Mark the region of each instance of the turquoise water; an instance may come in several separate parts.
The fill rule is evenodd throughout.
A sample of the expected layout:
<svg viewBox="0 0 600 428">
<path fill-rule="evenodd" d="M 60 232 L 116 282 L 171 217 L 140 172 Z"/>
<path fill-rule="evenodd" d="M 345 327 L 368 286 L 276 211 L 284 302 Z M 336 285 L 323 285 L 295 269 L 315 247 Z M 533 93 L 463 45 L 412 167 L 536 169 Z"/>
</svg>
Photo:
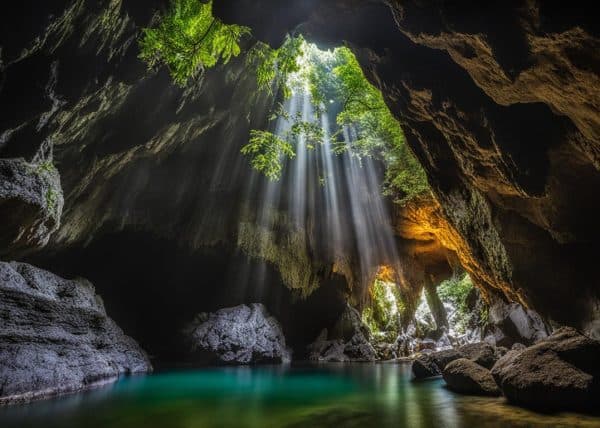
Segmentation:
<svg viewBox="0 0 600 428">
<path fill-rule="evenodd" d="M 232 367 L 174 371 L 146 376 L 125 378 L 112 385 L 88 392 L 25 405 L 0 408 L 0 426 L 27 428 L 126 428 L 297 427 L 396 427 L 519 427 L 600 426 L 600 419 L 578 415 L 542 415 L 507 405 L 502 399 L 466 397 L 455 394 L 444 388 L 442 379 L 417 382 L 411 381 L 409 364 L 331 364 L 314 366 L 266 367 Z"/>
</svg>

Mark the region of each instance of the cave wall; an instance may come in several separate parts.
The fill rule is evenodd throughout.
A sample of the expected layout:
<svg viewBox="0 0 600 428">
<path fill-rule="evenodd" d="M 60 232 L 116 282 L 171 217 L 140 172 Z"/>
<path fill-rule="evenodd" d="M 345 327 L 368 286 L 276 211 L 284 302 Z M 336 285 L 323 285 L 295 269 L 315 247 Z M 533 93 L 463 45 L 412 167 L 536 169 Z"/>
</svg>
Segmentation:
<svg viewBox="0 0 600 428">
<path fill-rule="evenodd" d="M 368 78 L 382 91 L 391 110 L 401 122 L 409 144 L 424 167 L 445 220 L 450 228 L 444 234 L 456 237 L 458 257 L 482 288 L 500 293 L 507 299 L 524 303 L 556 322 L 591 328 L 598 313 L 600 286 L 593 265 L 599 230 L 595 219 L 600 202 L 597 196 L 600 180 L 598 157 L 599 149 L 598 38 L 592 3 L 584 2 L 563 3 L 520 1 L 475 5 L 468 2 L 373 1 L 337 0 L 318 2 L 292 2 L 288 9 L 268 0 L 258 2 L 240 1 L 215 3 L 217 12 L 226 21 L 251 25 L 257 37 L 276 43 L 287 30 L 301 32 L 311 39 L 325 45 L 349 44 L 356 53 Z M 255 14 L 251 10 L 273 10 L 273 14 Z"/>
<path fill-rule="evenodd" d="M 196 313 L 256 301 L 264 302 L 282 322 L 291 344 L 301 350 L 326 325 L 338 318 L 348 296 L 348 280 L 332 270 L 333 261 L 321 259 L 316 229 L 300 231 L 291 229 L 281 207 L 270 207 L 277 231 L 266 233 L 257 224 L 257 208 L 261 202 L 260 185 L 249 190 L 249 182 L 265 182 L 240 154 L 240 147 L 247 142 L 250 128 L 264 128 L 274 100 L 272 95 L 257 91 L 254 73 L 243 54 L 225 66 L 216 67 L 184 89 L 174 85 L 166 69 L 147 70 L 145 63 L 137 58 L 140 29 L 153 23 L 154 14 L 169 2 L 159 1 L 108 0 L 104 1 L 68 0 L 37 8 L 32 1 L 0 18 L 3 30 L 0 90 L 0 104 L 11 107 L 0 119 L 0 157 L 5 162 L 35 163 L 41 154 L 60 178 L 62 216 L 44 231 L 42 238 L 17 246 L 11 234 L 3 242 L 0 258 L 24 260 L 69 278 L 82 276 L 91 280 L 106 300 L 108 313 L 152 355 L 171 360 L 179 355 L 177 333 Z M 24 192 L 5 201 L 0 191 L 0 214 L 21 223 L 24 216 L 16 215 L 10 203 L 23 201 Z M 14 25 L 29 8 L 36 12 L 22 29 Z M 43 189 L 37 192 L 40 206 L 33 214 L 47 216 Z M 344 272 L 348 277 L 354 274 L 351 265 Z M 2 229 L 15 230 L 11 222 Z M 300 302 L 298 296 L 312 297 Z"/>
<path fill-rule="evenodd" d="M 370 80 L 380 88 L 403 127 L 410 145 L 427 172 L 434 195 L 432 204 L 415 208 L 430 217 L 412 216 L 426 229 L 423 234 L 402 223 L 414 213 L 396 215 L 402 250 L 416 261 L 413 276 L 445 271 L 457 259 L 483 289 L 526 304 L 558 322 L 584 327 L 598 314 L 599 284 L 593 273 L 594 246 L 598 233 L 595 217 L 598 206 L 598 41 L 588 4 L 579 1 L 559 9 L 544 2 L 514 1 L 493 7 L 441 2 L 331 0 L 286 2 L 241 0 L 225 2 L 215 0 L 215 12 L 226 21 L 252 26 L 254 35 L 275 45 L 292 29 L 326 47 L 349 43 Z M 152 22 L 155 11 L 165 7 L 166 1 L 109 0 L 101 2 L 67 0 L 41 5 L 25 0 L 14 13 L 1 16 L 2 41 L 0 99 L 4 112 L 0 119 L 0 157 L 33 159 L 50 141 L 65 195 L 62 224 L 45 250 L 30 257 L 49 264 L 57 262 L 63 252 L 93 244 L 109 233 L 149 232 L 151 236 L 177 243 L 192 253 L 199 248 L 225 246 L 237 240 L 240 199 L 251 170 L 238 151 L 250 128 L 261 127 L 272 98 L 254 94 L 253 79 L 242 58 L 206 74 L 202 81 L 185 90 L 173 86 L 165 70 L 149 72 L 137 57 L 136 39 L 140 28 Z M 334 268 L 309 265 L 297 269 L 334 277 Z M 338 268 L 351 278 L 348 266 Z M 25 25 L 15 17 L 28 15 Z"/>
</svg>

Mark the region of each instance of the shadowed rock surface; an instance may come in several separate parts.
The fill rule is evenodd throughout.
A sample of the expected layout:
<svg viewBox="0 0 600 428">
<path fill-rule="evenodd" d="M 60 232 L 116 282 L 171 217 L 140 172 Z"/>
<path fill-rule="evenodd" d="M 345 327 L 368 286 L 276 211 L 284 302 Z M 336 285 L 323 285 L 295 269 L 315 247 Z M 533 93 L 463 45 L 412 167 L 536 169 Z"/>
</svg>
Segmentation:
<svg viewBox="0 0 600 428">
<path fill-rule="evenodd" d="M 314 361 L 333 362 L 360 361 L 373 361 L 377 359 L 377 352 L 369 340 L 370 334 L 368 328 L 363 322 L 357 310 L 348 305 L 339 319 L 331 329 L 324 329 L 313 343 L 309 345 L 309 358 Z"/>
<path fill-rule="evenodd" d="M 150 372 L 152 368 L 147 356 L 134 340 L 123 334 L 122 330 L 107 316 L 101 298 L 96 294 L 93 285 L 84 279 L 66 280 L 51 273 L 27 264 L 0 262 L 0 403 L 31 400 L 65 392 L 79 391 L 96 385 L 116 380 L 122 374 Z"/>
<path fill-rule="evenodd" d="M 286 347 L 285 337 L 277 320 L 268 314 L 266 308 L 261 304 L 254 303 L 250 305 L 240 305 L 235 307 L 222 309 L 210 314 L 204 313 L 199 315 L 183 332 L 190 344 L 191 360 L 196 363 L 217 362 L 233 364 L 268 363 L 286 363 L 291 361 L 291 352 Z"/>
<path fill-rule="evenodd" d="M 450 363 L 458 359 L 467 359 L 489 370 L 504 353 L 504 348 L 497 348 L 485 342 L 480 342 L 463 345 L 458 348 L 426 353 L 418 355 L 412 364 L 412 371 L 416 379 L 438 376 L 442 374 L 446 366 Z"/>
<path fill-rule="evenodd" d="M 502 346 L 509 347 L 516 343 L 521 343 L 526 345 L 530 345 L 548 336 L 548 329 L 539 315 L 534 311 L 527 309 L 516 303 L 508 304 L 501 302 L 496 302 L 489 310 L 490 323 L 494 327 L 490 339 L 498 346 Z"/>
<path fill-rule="evenodd" d="M 446 365 L 455 360 L 460 358 L 464 358 L 464 356 L 459 350 L 453 349 L 452 349 L 418 355 L 412 364 L 412 371 L 416 379 L 419 379 L 441 375 L 443 370 Z"/>
<path fill-rule="evenodd" d="M 496 363 L 492 370 L 492 375 L 508 399 L 517 404 L 544 409 L 578 409 L 597 410 L 600 402 L 600 342 L 582 335 L 572 328 L 563 327 L 554 332 L 551 336 L 526 349 L 510 351 Z"/>
<path fill-rule="evenodd" d="M 489 370 L 468 359 L 460 358 L 449 363 L 443 370 L 443 377 L 449 389 L 464 394 L 478 395 L 499 396 L 501 392 L 493 378 Z"/>
<path fill-rule="evenodd" d="M 0 159 L 0 225 L 0 256 L 4 256 L 10 252 L 15 253 L 41 248 L 49 241 L 50 235 L 59 228 L 63 204 L 63 196 L 58 172 L 50 160 L 29 163 L 22 159 Z"/>
</svg>

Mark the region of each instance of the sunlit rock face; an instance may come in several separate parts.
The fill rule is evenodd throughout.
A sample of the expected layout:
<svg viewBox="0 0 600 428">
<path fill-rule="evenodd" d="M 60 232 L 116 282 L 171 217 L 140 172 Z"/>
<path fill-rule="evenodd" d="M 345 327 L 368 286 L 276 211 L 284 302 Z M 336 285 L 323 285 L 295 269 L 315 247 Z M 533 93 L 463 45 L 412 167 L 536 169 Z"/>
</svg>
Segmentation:
<svg viewBox="0 0 600 428">
<path fill-rule="evenodd" d="M 590 4 L 580 3 L 572 6 L 532 5 L 521 1 L 491 7 L 480 5 L 455 6 L 409 1 L 378 2 L 336 1 L 297 5 L 266 18 L 248 12 L 245 0 L 215 6 L 222 18 L 252 26 L 256 35 L 269 40 L 294 27 L 316 40 L 328 44 L 351 43 L 371 81 L 380 87 L 392 111 L 401 120 L 410 145 L 426 170 L 441 211 L 458 243 L 460 258 L 479 285 L 535 308 L 554 321 L 589 327 L 599 290 L 592 271 L 594 248 L 599 232 L 595 218 L 599 202 L 595 194 L 600 183 L 598 133 L 598 38 L 592 26 Z M 269 10 L 276 2 L 265 0 L 254 10 Z M 296 10 L 296 20 L 289 17 Z"/>
<path fill-rule="evenodd" d="M 204 313 L 197 316 L 195 320 L 188 325 L 184 332 L 189 344 L 192 363 L 203 363 L 247 364 L 254 363 L 289 363 L 292 357 L 291 352 L 286 346 L 285 338 L 279 322 L 268 313 L 264 305 L 255 303 L 250 305 L 240 305 L 235 307 L 222 309 L 210 314 Z"/>
</svg>

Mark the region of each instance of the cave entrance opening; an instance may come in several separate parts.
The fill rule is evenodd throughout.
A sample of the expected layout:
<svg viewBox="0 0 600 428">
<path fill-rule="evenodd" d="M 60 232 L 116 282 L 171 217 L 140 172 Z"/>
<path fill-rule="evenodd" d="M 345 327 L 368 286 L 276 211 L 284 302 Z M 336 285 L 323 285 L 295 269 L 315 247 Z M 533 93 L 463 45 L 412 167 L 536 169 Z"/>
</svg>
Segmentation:
<svg viewBox="0 0 600 428">
<path fill-rule="evenodd" d="M 173 7 L 159 20 L 158 27 L 144 30 L 141 42 L 141 57 L 152 67 L 166 64 L 174 81 L 181 86 L 197 84 L 197 77 L 218 65 L 226 71 L 226 64 L 240 56 L 237 66 L 256 76 L 255 93 L 244 114 L 253 128 L 239 150 L 252 167 L 253 173 L 244 176 L 237 220 L 236 249 L 259 263 L 249 268 L 247 263 L 230 268 L 239 275 L 235 286 L 246 290 L 237 294 L 258 296 L 269 293 L 267 272 L 274 267 L 285 287 L 306 298 L 334 276 L 342 276 L 347 284 L 346 300 L 355 307 L 365 308 L 368 293 L 389 296 L 401 292 L 410 295 L 410 287 L 419 288 L 421 283 L 408 284 L 406 277 L 401 281 L 385 281 L 382 271 L 384 265 L 402 277 L 403 263 L 391 217 L 392 210 L 431 195 L 425 172 L 406 143 L 401 125 L 390 111 L 380 89 L 370 83 L 355 53 L 349 47 L 322 49 L 300 36 L 287 36 L 278 49 L 251 38 L 251 29 L 221 22 L 212 15 L 212 1 L 199 3 L 194 0 L 172 0 Z M 395 318 L 404 312 L 414 314 L 415 302 L 407 297 L 410 312 L 400 310 L 398 300 L 389 307 L 396 307 Z M 257 99 L 268 100 L 266 111 L 254 107 Z"/>
<path fill-rule="evenodd" d="M 248 254 L 277 264 L 288 287 L 309 293 L 319 286 L 319 278 L 310 277 L 314 272 L 333 271 L 346 277 L 353 302 L 359 305 L 374 271 L 383 263 L 398 272 L 401 268 L 396 239 L 392 228 L 390 199 L 386 197 L 392 185 L 386 177 L 389 166 L 399 158 L 397 149 L 406 150 L 401 129 L 389 112 L 379 91 L 367 82 L 354 55 L 345 47 L 326 50 L 300 39 L 293 70 L 280 85 L 276 105 L 264 129 L 252 131 L 249 143 L 242 148 L 242 153 L 248 157 L 256 173 L 247 184 L 247 212 L 253 212 L 254 224 L 243 223 L 240 232 L 242 247 Z"/>
</svg>

